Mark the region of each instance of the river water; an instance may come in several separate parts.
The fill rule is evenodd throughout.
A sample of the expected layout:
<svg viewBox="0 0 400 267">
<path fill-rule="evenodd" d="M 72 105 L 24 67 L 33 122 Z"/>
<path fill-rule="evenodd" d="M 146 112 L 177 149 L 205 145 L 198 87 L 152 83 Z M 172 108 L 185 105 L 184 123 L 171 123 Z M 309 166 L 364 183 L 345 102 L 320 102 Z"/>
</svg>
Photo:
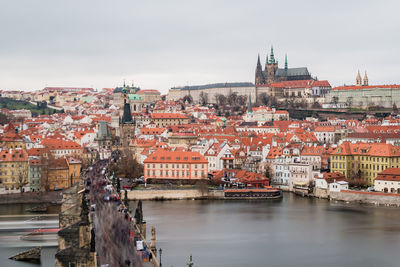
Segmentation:
<svg viewBox="0 0 400 267">
<path fill-rule="evenodd" d="M 54 227 L 58 228 L 58 217 L 59 207 L 57 206 L 49 207 L 48 212 L 44 214 L 32 213 L 25 211 L 30 208 L 38 205 L 36 204 L 10 204 L 6 205 L 0 205 L 0 266 L 21 267 L 32 266 L 43 266 L 47 267 L 54 266 L 54 256 L 57 250 L 56 236 L 54 235 L 47 236 L 45 241 L 23 241 L 20 237 L 32 231 L 32 229 L 54 228 Z M 16 254 L 37 246 L 42 246 L 41 257 L 42 260 L 40 265 L 31 263 L 13 261 L 8 259 L 10 257 Z"/>
<path fill-rule="evenodd" d="M 162 260 L 163 266 L 185 267 L 191 253 L 196 267 L 201 266 L 219 267 L 226 266 L 253 266 L 284 267 L 288 266 L 305 267 L 355 266 L 370 267 L 400 266 L 400 209 L 387 207 L 363 206 L 295 196 L 291 194 L 285 194 L 283 200 L 271 201 L 195 201 L 191 200 L 173 201 L 143 201 L 144 216 L 147 221 L 148 239 L 150 239 L 152 224 L 157 228 L 157 247 L 162 249 Z M 25 263 L 11 261 L 7 258 L 34 245 L 30 242 L 19 240 L 20 231 L 8 231 L 4 229 L 10 226 L 4 222 L 25 222 L 29 219 L 25 217 L 8 217 L 17 214 L 27 214 L 26 209 L 30 205 L 0 205 L 0 233 L 0 266 L 39 266 Z M 47 242 L 42 252 L 42 266 L 54 266 L 54 254 L 57 249 Z M 44 218 L 50 223 L 54 218 Z M 48 213 L 56 213 L 56 210 Z"/>
<path fill-rule="evenodd" d="M 278 201 L 173 201 L 155 202 L 148 201 L 143 203 L 144 216 L 147 220 L 148 238 L 150 240 L 150 230 L 152 225 L 156 226 L 157 234 L 157 247 L 162 249 L 162 266 L 185 266 L 191 253 L 196 266 L 248 266 L 284 267 L 289 266 L 303 267 L 358 266 L 367 267 L 400 266 L 400 209 L 396 208 L 353 205 L 309 198 L 303 198 L 286 193 L 283 199 Z"/>
</svg>

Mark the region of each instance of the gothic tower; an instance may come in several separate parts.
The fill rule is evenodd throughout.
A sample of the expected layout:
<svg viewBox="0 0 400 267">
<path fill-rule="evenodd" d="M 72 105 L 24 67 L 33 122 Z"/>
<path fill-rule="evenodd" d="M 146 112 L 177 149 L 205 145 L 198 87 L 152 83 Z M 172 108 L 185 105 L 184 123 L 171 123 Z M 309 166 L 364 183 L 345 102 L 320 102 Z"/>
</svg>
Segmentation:
<svg viewBox="0 0 400 267">
<path fill-rule="evenodd" d="M 275 82 L 276 82 L 275 75 L 276 72 L 278 68 L 278 61 L 275 60 L 274 55 L 273 47 L 271 45 L 271 49 L 270 56 L 265 72 L 266 72 L 266 80 L 267 84 L 269 84 Z"/>
<path fill-rule="evenodd" d="M 256 68 L 255 79 L 255 83 L 256 85 L 261 84 L 265 84 L 265 79 L 264 75 L 260 61 L 260 56 L 258 55 L 257 65 Z"/>
<path fill-rule="evenodd" d="M 131 111 L 130 104 L 128 100 L 128 90 L 124 84 L 122 91 L 124 99 L 124 103 L 122 119 L 121 117 L 120 122 L 120 142 L 123 147 L 124 148 L 128 148 L 131 140 L 134 136 L 135 130 L 135 122 L 133 118 L 132 117 Z"/>
<path fill-rule="evenodd" d="M 365 74 L 363 80 L 363 84 L 364 86 L 368 86 L 368 77 L 366 72 L 365 70 Z"/>
<path fill-rule="evenodd" d="M 362 85 L 362 81 L 360 73 L 360 72 L 359 70 L 356 78 L 356 86 L 361 86 Z"/>
</svg>

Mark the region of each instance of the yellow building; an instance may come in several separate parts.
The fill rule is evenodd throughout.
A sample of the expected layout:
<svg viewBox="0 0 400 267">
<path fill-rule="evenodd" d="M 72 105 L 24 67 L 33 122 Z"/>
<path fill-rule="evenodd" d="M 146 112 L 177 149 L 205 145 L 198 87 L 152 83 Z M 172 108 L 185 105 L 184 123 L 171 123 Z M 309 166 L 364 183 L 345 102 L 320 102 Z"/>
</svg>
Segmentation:
<svg viewBox="0 0 400 267">
<path fill-rule="evenodd" d="M 396 168 L 400 167 L 400 147 L 384 143 L 356 143 L 344 142 L 333 151 L 330 156 L 330 162 L 331 172 L 339 172 L 344 174 L 347 179 L 359 176 L 361 178 L 367 181 L 368 185 L 373 185 L 375 179 L 379 173 L 388 168 Z"/>
<path fill-rule="evenodd" d="M 3 185 L 5 189 L 9 190 L 18 189 L 28 184 L 28 153 L 23 149 L 11 149 L 7 150 L 5 149 L 0 151 L 0 185 Z"/>
<path fill-rule="evenodd" d="M 26 145 L 23 138 L 18 132 L 18 130 L 16 126 L 15 126 L 11 123 L 9 123 L 5 128 L 3 133 L 0 137 L 0 146 L 1 148 L 12 149 L 20 148 L 22 149 L 26 149 Z"/>
<path fill-rule="evenodd" d="M 47 187 L 50 190 L 56 190 L 68 188 L 79 181 L 80 177 L 81 161 L 77 160 L 73 158 L 67 158 L 63 157 L 61 158 L 52 159 L 50 162 L 47 170 L 43 170 L 48 173 L 42 175 L 46 181 L 41 183 L 44 191 Z"/>
</svg>

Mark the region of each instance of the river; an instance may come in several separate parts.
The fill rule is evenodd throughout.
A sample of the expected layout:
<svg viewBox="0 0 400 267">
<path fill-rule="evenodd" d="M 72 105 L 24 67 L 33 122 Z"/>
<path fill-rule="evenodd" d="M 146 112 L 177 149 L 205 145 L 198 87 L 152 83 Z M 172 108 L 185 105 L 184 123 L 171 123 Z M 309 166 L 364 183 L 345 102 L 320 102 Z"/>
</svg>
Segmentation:
<svg viewBox="0 0 400 267">
<path fill-rule="evenodd" d="M 152 224 L 157 228 L 157 247 L 163 250 L 162 259 L 163 266 L 185 267 L 190 254 L 193 254 L 194 266 L 220 267 L 225 266 L 253 266 L 284 267 L 288 266 L 305 267 L 353 266 L 372 267 L 400 266 L 400 208 L 363 206 L 310 198 L 303 198 L 290 194 L 285 194 L 283 200 L 273 201 L 196 201 L 192 200 L 170 201 L 143 201 L 144 216 L 147 222 L 148 239 L 150 239 Z M 1 266 L 39 266 L 26 263 L 11 261 L 7 258 L 34 245 L 30 242 L 19 240 L 20 231 L 7 231 L 4 223 L 8 221 L 27 222 L 27 217 L 8 217 L 12 215 L 27 214 L 26 209 L 30 205 L 0 205 L 0 230 L 0 254 Z M 44 247 L 42 266 L 54 266 L 55 247 Z M 48 212 L 54 214 L 56 209 Z M 54 218 L 46 218 L 48 222 Z"/>
<path fill-rule="evenodd" d="M 30 232 L 34 229 L 58 227 L 58 217 L 59 207 L 55 206 L 49 207 L 47 213 L 41 214 L 27 212 L 26 210 L 35 206 L 38 204 L 4 204 L 0 206 L 0 266 L 20 267 L 33 266 L 42 266 L 47 267 L 54 266 L 54 256 L 57 250 L 55 235 L 51 235 L 51 237 L 46 237 L 47 240 L 42 242 L 21 240 L 20 237 Z M 24 262 L 19 262 L 10 260 L 7 258 L 36 246 L 42 246 L 41 260 L 42 260 L 40 265 Z"/>
<path fill-rule="evenodd" d="M 162 249 L 162 266 L 185 266 L 191 253 L 196 266 L 211 266 L 215 267 L 236 266 L 254 266 L 283 267 L 290 266 L 303 267 L 372 266 L 400 266 L 400 209 L 387 207 L 363 206 L 310 198 L 303 198 L 290 194 L 285 194 L 283 199 L 278 201 L 195 201 L 191 200 L 155 202 L 147 201 L 143 203 L 144 216 L 147 220 L 148 238 L 150 240 L 150 230 L 152 225 L 156 226 L 157 234 L 157 247 Z"/>
</svg>

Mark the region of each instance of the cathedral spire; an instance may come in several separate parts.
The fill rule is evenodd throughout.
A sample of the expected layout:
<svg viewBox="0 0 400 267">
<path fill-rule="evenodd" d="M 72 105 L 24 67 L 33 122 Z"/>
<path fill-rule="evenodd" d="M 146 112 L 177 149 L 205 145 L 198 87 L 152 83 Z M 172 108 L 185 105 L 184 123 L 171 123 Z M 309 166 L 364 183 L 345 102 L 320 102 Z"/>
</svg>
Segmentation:
<svg viewBox="0 0 400 267">
<path fill-rule="evenodd" d="M 363 80 L 363 84 L 364 86 L 368 86 L 368 78 L 366 70 L 365 73 Z"/>
<path fill-rule="evenodd" d="M 261 66 L 260 60 L 260 56 L 258 53 L 257 67 L 258 69 L 258 66 Z"/>
<path fill-rule="evenodd" d="M 266 56 L 266 65 L 269 63 L 268 54 Z"/>
<path fill-rule="evenodd" d="M 288 69 L 287 56 L 287 54 L 285 54 L 285 68 L 286 72 Z"/>
<path fill-rule="evenodd" d="M 361 86 L 362 85 L 362 81 L 359 69 L 358 72 L 356 79 L 356 84 L 357 86 Z"/>
<path fill-rule="evenodd" d="M 274 55 L 273 46 L 271 46 L 270 59 L 270 63 L 275 63 Z"/>
</svg>

